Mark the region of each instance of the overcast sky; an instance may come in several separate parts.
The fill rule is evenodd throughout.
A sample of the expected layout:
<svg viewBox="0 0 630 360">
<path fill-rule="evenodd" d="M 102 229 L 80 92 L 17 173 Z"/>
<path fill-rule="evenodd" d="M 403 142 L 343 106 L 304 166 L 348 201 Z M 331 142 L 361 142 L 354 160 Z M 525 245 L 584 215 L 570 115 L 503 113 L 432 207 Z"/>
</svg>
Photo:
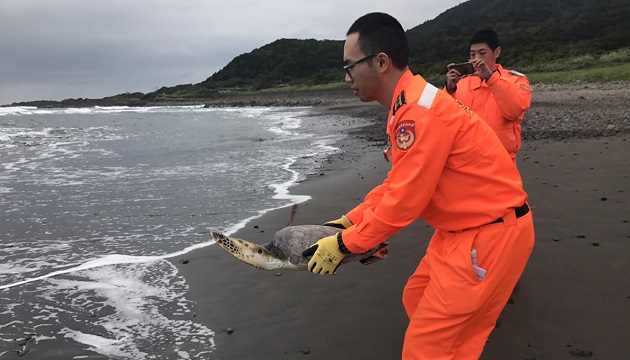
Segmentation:
<svg viewBox="0 0 630 360">
<path fill-rule="evenodd" d="M 465 0 L 397 0 L 393 1 L 369 0 L 265 0 L 259 1 L 227 0 L 0 0 L 0 105 L 32 100 L 62 100 L 68 98 L 100 98 L 127 92 L 151 92 L 161 87 L 201 82 L 225 66 L 235 57 L 282 38 L 343 40 L 352 21 L 369 12 L 378 11 L 389 13 L 398 19 L 406 31 L 434 17 Z"/>
</svg>

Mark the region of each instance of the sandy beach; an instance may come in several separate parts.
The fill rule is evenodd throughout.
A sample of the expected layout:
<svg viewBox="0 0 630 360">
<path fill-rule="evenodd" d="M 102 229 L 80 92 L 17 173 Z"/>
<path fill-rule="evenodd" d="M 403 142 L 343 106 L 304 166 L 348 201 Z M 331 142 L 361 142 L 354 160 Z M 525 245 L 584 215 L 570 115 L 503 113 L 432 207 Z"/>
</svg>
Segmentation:
<svg viewBox="0 0 630 360">
<path fill-rule="evenodd" d="M 527 267 L 487 344 L 482 359 L 625 359 L 630 357 L 630 276 L 630 107 L 630 85 L 621 83 L 608 85 L 576 84 L 569 86 L 540 85 L 535 87 L 534 97 L 523 126 L 523 147 L 516 158 L 535 218 L 537 244 Z M 188 297 L 197 303 L 195 319 L 216 331 L 216 346 L 209 357 L 217 360 L 264 359 L 399 359 L 407 320 L 401 301 L 402 289 L 423 255 L 433 230 L 420 220 L 390 239 L 390 255 L 387 259 L 368 266 L 355 263 L 342 266 L 336 276 L 317 276 L 304 272 L 258 270 L 237 260 L 217 246 L 207 247 L 173 260 L 192 289 Z M 311 195 L 312 199 L 298 206 L 294 224 L 318 224 L 340 216 L 359 203 L 367 192 L 385 178 L 389 165 L 382 157 L 385 108 L 349 99 L 345 102 L 321 105 L 315 110 L 332 116 L 349 115 L 365 118 L 367 127 L 349 134 L 341 145 L 343 152 L 333 157 L 313 176 L 291 189 L 291 193 Z M 251 222 L 234 236 L 258 243 L 269 242 L 277 230 L 287 225 L 291 209 L 287 208 L 268 213 Z"/>
</svg>

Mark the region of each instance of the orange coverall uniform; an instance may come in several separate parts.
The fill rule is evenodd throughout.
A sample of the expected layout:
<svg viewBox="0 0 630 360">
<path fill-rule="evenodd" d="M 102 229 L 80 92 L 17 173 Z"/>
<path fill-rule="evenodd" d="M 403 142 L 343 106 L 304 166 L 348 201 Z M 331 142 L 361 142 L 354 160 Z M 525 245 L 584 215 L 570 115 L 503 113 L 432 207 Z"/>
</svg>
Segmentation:
<svg viewBox="0 0 630 360">
<path fill-rule="evenodd" d="M 525 75 L 504 69 L 501 65 L 497 65 L 497 69 L 488 80 L 484 81 L 477 76 L 466 76 L 459 80 L 456 91 L 451 94 L 456 100 L 465 105 L 484 119 L 495 132 L 513 160 L 521 146 L 521 124 L 526 110 L 530 107 L 532 90 Z"/>
<path fill-rule="evenodd" d="M 403 347 L 402 359 L 478 359 L 498 317 L 523 271 L 534 244 L 534 232 L 531 211 L 517 219 L 514 209 L 522 206 L 527 200 L 518 171 L 494 132 L 480 117 L 422 78 L 407 71 L 398 82 L 389 114 L 387 131 L 392 145 L 392 167 L 383 183 L 369 192 L 364 201 L 346 215 L 355 224 L 342 232 L 343 243 L 352 253 L 361 253 L 381 243 L 420 217 L 436 229 L 425 254 L 414 274 L 410 277 L 403 293 L 403 303 L 410 320 Z M 488 271 L 482 281 L 478 280 L 471 256 L 471 249 L 477 249 L 478 266 Z"/>
</svg>

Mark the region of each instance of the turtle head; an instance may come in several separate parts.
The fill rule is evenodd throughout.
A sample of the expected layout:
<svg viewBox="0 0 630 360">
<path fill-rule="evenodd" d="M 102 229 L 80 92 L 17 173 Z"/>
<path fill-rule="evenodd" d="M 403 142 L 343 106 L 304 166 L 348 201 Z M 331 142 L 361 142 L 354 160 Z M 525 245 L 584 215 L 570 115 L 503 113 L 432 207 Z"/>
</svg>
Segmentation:
<svg viewBox="0 0 630 360">
<path fill-rule="evenodd" d="M 266 270 L 289 269 L 292 265 L 288 260 L 281 258 L 277 252 L 272 252 L 264 246 L 241 239 L 227 236 L 217 231 L 211 231 L 212 235 L 216 243 L 222 248 L 238 259 L 255 267 L 261 269 Z"/>
</svg>

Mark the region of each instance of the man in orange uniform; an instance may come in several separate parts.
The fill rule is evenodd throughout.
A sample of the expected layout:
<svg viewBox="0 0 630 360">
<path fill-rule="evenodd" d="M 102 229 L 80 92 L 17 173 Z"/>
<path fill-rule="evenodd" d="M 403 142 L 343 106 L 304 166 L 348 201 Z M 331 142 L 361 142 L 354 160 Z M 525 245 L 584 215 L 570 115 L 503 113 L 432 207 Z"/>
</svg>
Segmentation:
<svg viewBox="0 0 630 360">
<path fill-rule="evenodd" d="M 514 71 L 505 69 L 496 61 L 501 52 L 498 34 L 492 30 L 488 29 L 479 31 L 473 35 L 469 43 L 470 55 L 470 62 L 477 72 L 469 75 L 463 75 L 454 68 L 455 63 L 447 65 L 446 84 L 446 89 L 453 97 L 479 115 L 491 126 L 514 161 L 517 153 L 521 146 L 521 124 L 525 112 L 530 106 L 532 90 L 527 79 L 524 74 Z"/>
<path fill-rule="evenodd" d="M 349 29 L 343 50 L 347 82 L 362 101 L 377 101 L 390 109 L 387 121 L 387 130 L 392 145 L 391 158 L 392 168 L 384 182 L 369 192 L 363 202 L 345 215 L 329 224 L 344 228 L 336 235 L 323 238 L 304 251 L 303 256 L 312 256 L 307 269 L 316 274 L 332 274 L 345 256 L 350 253 L 361 253 L 381 243 L 420 217 L 436 229 L 426 252 L 414 274 L 410 277 L 403 293 L 403 303 L 410 320 L 401 354 L 403 359 L 478 359 L 486 341 L 524 268 L 534 244 L 534 227 L 518 171 L 492 129 L 476 114 L 408 69 L 409 46 L 403 28 L 396 19 L 384 13 L 370 13 L 358 19 Z"/>
</svg>

